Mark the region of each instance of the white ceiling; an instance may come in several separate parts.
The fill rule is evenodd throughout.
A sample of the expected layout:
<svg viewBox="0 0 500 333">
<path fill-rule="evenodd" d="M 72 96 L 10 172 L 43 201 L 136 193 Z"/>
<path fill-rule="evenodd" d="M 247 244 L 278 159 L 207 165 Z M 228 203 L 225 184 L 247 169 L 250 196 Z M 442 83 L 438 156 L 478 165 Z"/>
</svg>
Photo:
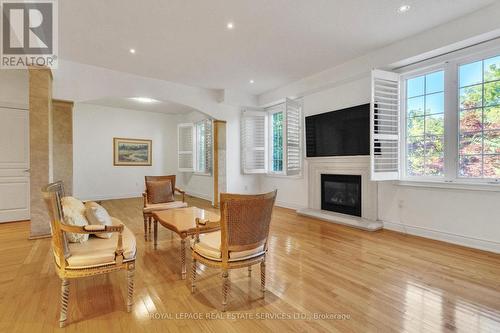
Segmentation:
<svg viewBox="0 0 500 333">
<path fill-rule="evenodd" d="M 190 107 L 180 104 L 172 102 L 166 101 L 158 101 L 151 103 L 145 103 L 137 101 L 131 98 L 103 98 L 101 99 L 86 101 L 84 103 L 106 106 L 115 108 L 119 108 L 144 111 L 155 112 L 170 114 L 185 114 L 194 111 L 199 111 Z"/>
<path fill-rule="evenodd" d="M 350 59 L 452 20 L 495 2 L 495 0 L 212 0 L 84 0 L 59 0 L 59 49 L 61 58 L 141 75 L 205 88 L 232 89 L 254 94 L 259 94 L 342 63 Z M 397 9 L 401 4 L 411 4 L 411 11 L 398 15 Z M 234 30 L 226 30 L 227 21 L 234 21 Z M 128 53 L 130 48 L 136 49 L 136 55 Z M 254 84 L 249 83 L 250 79 L 256 80 Z"/>
</svg>

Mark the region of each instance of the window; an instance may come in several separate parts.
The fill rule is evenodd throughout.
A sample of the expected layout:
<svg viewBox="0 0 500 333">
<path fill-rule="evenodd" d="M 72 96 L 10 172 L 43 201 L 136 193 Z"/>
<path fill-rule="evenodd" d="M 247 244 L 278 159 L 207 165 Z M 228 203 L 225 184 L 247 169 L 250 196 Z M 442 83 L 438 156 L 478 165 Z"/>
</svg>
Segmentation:
<svg viewBox="0 0 500 333">
<path fill-rule="evenodd" d="M 407 156 L 406 171 L 408 176 L 444 176 L 444 71 L 437 71 L 429 74 L 419 76 L 406 80 L 406 148 Z"/>
<path fill-rule="evenodd" d="M 500 56 L 495 57 L 461 65 L 459 67 L 459 166 L 459 177 L 482 178 L 500 178 Z"/>
<path fill-rule="evenodd" d="M 302 109 L 301 102 L 287 99 L 286 102 L 266 109 L 254 110 L 243 110 L 241 120 L 241 157 L 242 171 L 247 174 L 256 173 L 280 174 L 288 176 L 300 174 L 302 163 L 302 146 L 301 142 L 302 116 Z"/>
<path fill-rule="evenodd" d="M 270 154 L 271 152 L 270 161 L 270 172 L 275 173 L 283 173 L 283 111 L 281 107 L 269 110 L 270 116 Z"/>
<path fill-rule="evenodd" d="M 500 47 L 495 50 L 472 51 L 466 50 L 459 51 L 460 56 L 445 55 L 437 60 L 429 60 L 435 64 L 420 69 L 413 65 L 410 71 L 402 74 L 375 69 L 372 73 L 372 92 L 370 126 L 371 136 L 371 180 L 396 180 L 394 179 L 472 183 L 485 183 L 500 184 Z"/>
<path fill-rule="evenodd" d="M 193 124 L 194 123 L 184 123 L 178 125 L 178 170 L 182 172 L 195 172 L 205 174 L 210 174 L 212 170 L 212 122 L 209 118 Z"/>
<path fill-rule="evenodd" d="M 206 119 L 195 124 L 196 138 L 196 163 L 195 172 L 200 173 L 206 174 L 210 174 L 212 169 L 212 163 L 211 159 L 212 153 L 212 123 L 210 119 Z"/>
</svg>

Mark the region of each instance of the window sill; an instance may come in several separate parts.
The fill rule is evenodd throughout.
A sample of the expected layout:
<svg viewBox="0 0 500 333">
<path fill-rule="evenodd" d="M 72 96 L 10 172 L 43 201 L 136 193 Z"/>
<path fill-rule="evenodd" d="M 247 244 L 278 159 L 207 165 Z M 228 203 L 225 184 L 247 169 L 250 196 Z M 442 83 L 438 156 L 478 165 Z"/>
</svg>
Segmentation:
<svg viewBox="0 0 500 333">
<path fill-rule="evenodd" d="M 279 178 L 296 179 L 301 179 L 303 178 L 303 174 L 302 173 L 297 175 L 288 175 L 276 173 L 267 173 L 263 175 L 267 176 L 265 177 L 275 178 Z"/>
<path fill-rule="evenodd" d="M 211 173 L 195 172 L 193 172 L 194 175 L 201 176 L 211 177 L 212 175 Z"/>
<path fill-rule="evenodd" d="M 461 190 L 484 191 L 500 192 L 500 183 L 475 183 L 456 181 L 443 181 L 421 180 L 407 180 L 403 180 L 395 181 L 395 184 L 399 186 L 421 187 L 428 188 L 455 189 Z"/>
</svg>

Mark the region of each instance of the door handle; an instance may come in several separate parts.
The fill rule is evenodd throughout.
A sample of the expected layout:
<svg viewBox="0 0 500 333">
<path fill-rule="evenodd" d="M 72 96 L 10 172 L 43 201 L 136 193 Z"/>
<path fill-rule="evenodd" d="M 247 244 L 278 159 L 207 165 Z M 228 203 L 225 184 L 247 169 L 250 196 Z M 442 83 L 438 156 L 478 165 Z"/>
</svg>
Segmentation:
<svg viewBox="0 0 500 333">
<path fill-rule="evenodd" d="M 24 172 L 26 172 L 26 173 L 31 171 L 29 170 L 31 169 L 25 169 Z"/>
</svg>

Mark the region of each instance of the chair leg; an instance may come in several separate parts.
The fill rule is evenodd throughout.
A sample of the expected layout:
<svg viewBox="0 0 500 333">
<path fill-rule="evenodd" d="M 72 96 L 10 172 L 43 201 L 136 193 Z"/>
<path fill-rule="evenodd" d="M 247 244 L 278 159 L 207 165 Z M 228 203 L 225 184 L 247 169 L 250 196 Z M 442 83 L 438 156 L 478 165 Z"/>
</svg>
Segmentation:
<svg viewBox="0 0 500 333">
<path fill-rule="evenodd" d="M 187 272 L 186 268 L 186 242 L 185 238 L 181 238 L 181 279 L 185 281 Z"/>
<path fill-rule="evenodd" d="M 135 267 L 133 266 L 127 270 L 127 281 L 128 287 L 127 306 L 127 312 L 131 312 L 134 301 L 133 295 L 134 293 L 134 283 Z"/>
<path fill-rule="evenodd" d="M 229 284 L 229 275 L 227 270 L 223 270 L 222 274 L 223 282 L 222 292 L 223 294 L 222 308 L 222 312 L 225 312 L 227 307 L 227 300 L 229 292 L 230 285 Z"/>
<path fill-rule="evenodd" d="M 148 220 L 148 235 L 152 234 L 151 233 L 151 229 L 152 217 L 149 217 Z"/>
<path fill-rule="evenodd" d="M 252 266 L 248 266 L 248 277 L 251 277 L 252 270 Z"/>
<path fill-rule="evenodd" d="M 265 261 L 262 261 L 260 265 L 261 275 L 261 287 L 262 297 L 266 296 L 265 295 L 266 287 L 265 288 L 266 280 L 266 266 Z"/>
<path fill-rule="evenodd" d="M 69 286 L 70 284 L 68 279 L 62 279 L 61 284 L 61 304 L 60 315 L 59 324 L 60 328 L 63 328 L 66 324 L 67 316 L 67 312 L 69 300 Z"/>
<path fill-rule="evenodd" d="M 154 230 L 154 236 L 153 234 L 154 242 L 154 249 L 158 248 L 157 247 L 158 228 L 158 222 L 155 220 L 153 220 Z"/>
<path fill-rule="evenodd" d="M 197 267 L 197 263 L 196 259 L 193 258 L 192 261 L 192 273 L 191 288 L 191 292 L 194 293 L 195 291 L 195 286 L 197 271 L 196 273 Z"/>
<path fill-rule="evenodd" d="M 148 219 L 144 214 L 144 235 L 146 242 L 148 239 Z"/>
</svg>

